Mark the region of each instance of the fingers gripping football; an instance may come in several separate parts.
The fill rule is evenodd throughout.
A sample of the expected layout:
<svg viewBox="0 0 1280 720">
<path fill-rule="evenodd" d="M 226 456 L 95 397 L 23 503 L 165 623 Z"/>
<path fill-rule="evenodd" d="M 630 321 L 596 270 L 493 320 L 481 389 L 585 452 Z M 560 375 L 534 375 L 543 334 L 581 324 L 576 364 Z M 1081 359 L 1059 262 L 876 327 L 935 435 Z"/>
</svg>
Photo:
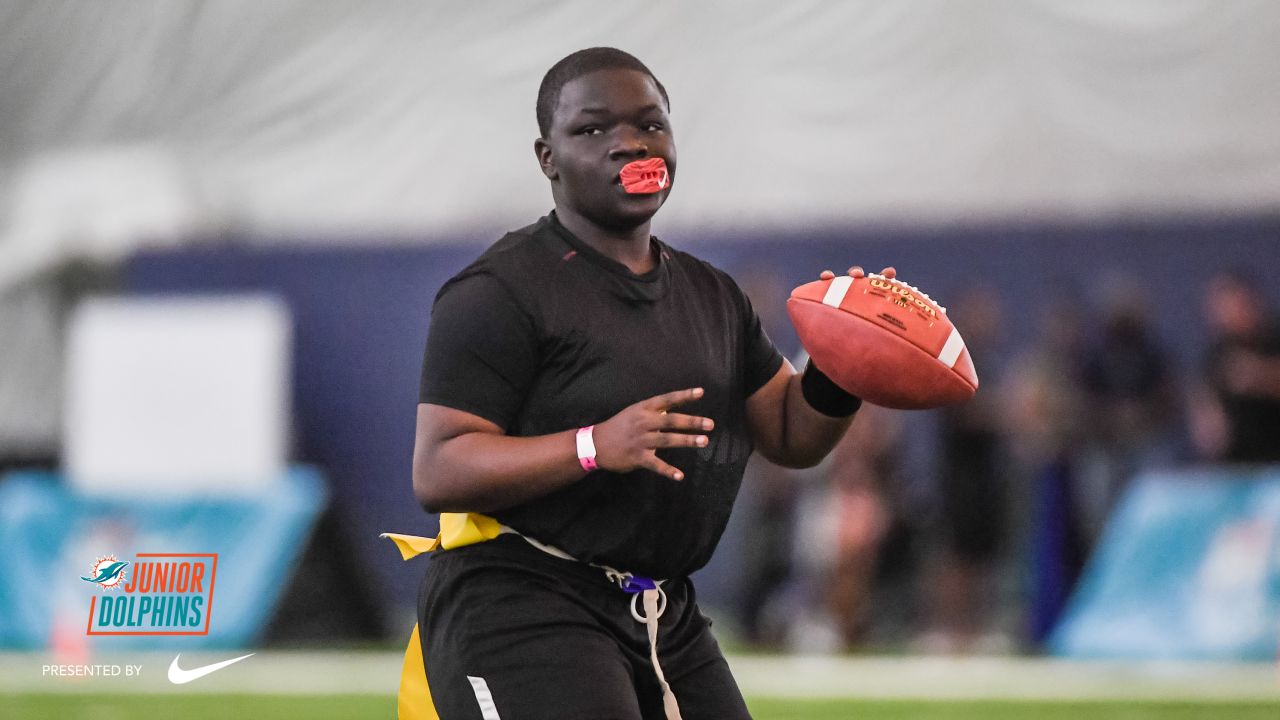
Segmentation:
<svg viewBox="0 0 1280 720">
<path fill-rule="evenodd" d="M 670 412 L 669 409 L 701 398 L 704 393 L 703 388 L 693 388 L 662 394 L 633 404 L 606 421 L 596 425 L 593 434 L 597 454 L 596 461 L 601 468 L 616 472 L 626 472 L 640 468 L 645 468 L 674 480 L 682 480 L 685 476 L 680 470 L 657 457 L 656 450 L 662 448 L 687 447 L 704 447 L 709 441 L 705 434 L 715 428 L 711 418 Z"/>
<path fill-rule="evenodd" d="M 866 276 L 864 269 L 860 266 L 855 265 L 848 269 L 847 274 L 854 278 L 861 278 Z M 896 269 L 891 266 L 883 269 L 880 274 L 885 277 L 891 279 L 896 278 Z M 820 280 L 828 280 L 834 278 L 835 274 L 830 270 L 823 270 L 820 274 Z"/>
</svg>

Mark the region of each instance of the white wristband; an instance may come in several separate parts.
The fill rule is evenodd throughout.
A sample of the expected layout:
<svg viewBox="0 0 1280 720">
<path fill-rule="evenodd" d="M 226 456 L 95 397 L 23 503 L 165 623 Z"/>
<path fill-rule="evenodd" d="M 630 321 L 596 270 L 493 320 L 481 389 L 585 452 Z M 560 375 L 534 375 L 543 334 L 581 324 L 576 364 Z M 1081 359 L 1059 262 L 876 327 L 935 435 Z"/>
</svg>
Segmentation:
<svg viewBox="0 0 1280 720">
<path fill-rule="evenodd" d="M 577 457 L 578 457 L 581 467 L 588 472 L 595 470 L 598 466 L 595 459 L 596 455 L 596 450 L 593 439 L 593 431 L 594 425 L 581 428 L 577 431 L 576 438 Z"/>
</svg>

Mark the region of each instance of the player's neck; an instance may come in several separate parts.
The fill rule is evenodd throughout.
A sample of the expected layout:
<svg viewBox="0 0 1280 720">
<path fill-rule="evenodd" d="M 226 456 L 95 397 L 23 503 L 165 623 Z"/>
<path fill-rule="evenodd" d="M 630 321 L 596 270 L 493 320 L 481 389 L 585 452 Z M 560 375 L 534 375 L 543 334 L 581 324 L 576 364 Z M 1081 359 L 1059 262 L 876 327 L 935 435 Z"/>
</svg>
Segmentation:
<svg viewBox="0 0 1280 720">
<path fill-rule="evenodd" d="M 562 225 L 577 238 L 605 256 L 624 265 L 635 274 L 644 274 L 654 269 L 656 262 L 650 243 L 650 222 L 646 221 L 640 225 L 630 229 L 622 229 L 604 228 L 582 216 L 570 209 L 557 207 L 556 214 Z"/>
</svg>

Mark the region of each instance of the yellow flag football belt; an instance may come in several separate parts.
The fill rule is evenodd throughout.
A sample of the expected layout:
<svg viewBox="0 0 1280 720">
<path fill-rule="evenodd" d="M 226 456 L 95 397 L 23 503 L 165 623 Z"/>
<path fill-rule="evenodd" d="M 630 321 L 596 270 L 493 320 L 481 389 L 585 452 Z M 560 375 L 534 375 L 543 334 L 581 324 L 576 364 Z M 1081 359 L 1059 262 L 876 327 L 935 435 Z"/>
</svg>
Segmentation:
<svg viewBox="0 0 1280 720">
<path fill-rule="evenodd" d="M 393 541 L 406 561 L 425 553 L 442 549 L 446 550 L 491 540 L 503 534 L 517 535 L 534 547 L 557 558 L 578 562 L 574 557 L 556 547 L 540 542 L 499 523 L 496 519 L 477 513 L 442 513 L 440 517 L 440 534 L 433 538 L 385 532 L 382 536 Z M 630 595 L 630 611 L 633 619 L 646 626 L 650 648 L 650 658 L 663 695 L 664 710 L 667 720 L 682 720 L 676 698 L 664 676 L 657 653 L 659 622 L 667 607 L 667 598 L 662 586 L 665 580 L 656 580 L 595 563 L 587 563 L 603 570 L 608 581 L 617 583 L 619 588 Z M 399 700 L 400 720 L 436 720 L 427 685 L 405 684 L 410 674 L 426 679 L 420 643 L 419 628 L 415 626 L 406 655 Z M 425 702 L 430 714 L 426 714 L 406 705 L 418 705 Z"/>
</svg>

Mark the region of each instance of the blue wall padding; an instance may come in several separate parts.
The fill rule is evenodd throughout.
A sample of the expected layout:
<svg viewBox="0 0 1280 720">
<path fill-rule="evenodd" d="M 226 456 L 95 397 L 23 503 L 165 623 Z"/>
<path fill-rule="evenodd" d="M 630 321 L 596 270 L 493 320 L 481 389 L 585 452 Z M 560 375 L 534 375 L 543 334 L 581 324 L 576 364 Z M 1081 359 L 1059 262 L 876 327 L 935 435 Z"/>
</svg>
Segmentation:
<svg viewBox="0 0 1280 720">
<path fill-rule="evenodd" d="M 326 486 L 323 476 L 312 468 L 294 467 L 280 480 L 263 489 L 229 495 L 178 492 L 78 493 L 56 473 L 23 471 L 10 473 L 0 481 L 0 547 L 5 548 L 6 568 L 0 575 L 0 648 L 41 649 L 52 646 L 63 649 L 83 643 L 94 651 L 140 648 L 193 649 L 243 647 L 257 643 L 282 594 L 291 581 L 313 525 L 325 503 Z M 207 636 L 86 636 L 91 596 L 122 598 L 122 588 L 107 590 L 82 580 L 98 557 L 108 555 L 136 563 L 135 553 L 217 553 L 216 582 L 209 585 Z"/>
<path fill-rule="evenodd" d="M 1150 474 L 1137 479 L 1114 513 L 1061 622 L 1050 637 L 1049 647 L 1054 654 L 1071 658 L 1145 660 L 1275 661 L 1280 640 L 1280 467 Z"/>
</svg>

